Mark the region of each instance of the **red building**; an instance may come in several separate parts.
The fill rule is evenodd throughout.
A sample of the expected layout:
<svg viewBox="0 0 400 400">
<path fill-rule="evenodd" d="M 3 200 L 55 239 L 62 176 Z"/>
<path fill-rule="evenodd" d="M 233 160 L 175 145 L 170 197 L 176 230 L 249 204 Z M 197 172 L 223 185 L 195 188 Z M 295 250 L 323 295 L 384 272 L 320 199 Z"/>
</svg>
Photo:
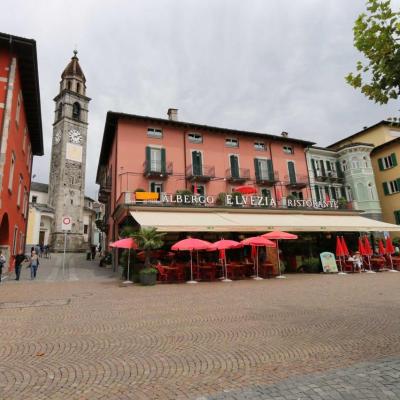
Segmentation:
<svg viewBox="0 0 400 400">
<path fill-rule="evenodd" d="M 211 209 L 225 205 L 227 209 L 231 209 L 232 198 L 228 196 L 240 185 L 250 185 L 256 188 L 256 195 L 263 198 L 260 204 L 256 204 L 260 199 L 243 199 L 250 204 L 240 204 L 240 209 L 261 209 L 265 213 L 268 207 L 265 199 L 269 199 L 278 208 L 285 207 L 287 198 L 295 198 L 304 202 L 311 198 L 305 150 L 312 142 L 289 137 L 284 131 L 281 135 L 271 135 L 202 125 L 178 121 L 177 110 L 171 108 L 168 112 L 169 119 L 163 119 L 109 112 L 107 116 L 97 178 L 97 182 L 100 186 L 100 200 L 106 204 L 106 214 L 105 225 L 109 240 L 117 239 L 120 227 L 130 215 L 130 211 L 138 206 L 143 210 L 147 207 L 163 206 L 164 212 L 182 211 L 182 204 L 173 203 L 177 191 L 184 190 L 197 194 L 195 198 L 189 197 L 186 205 L 194 206 L 191 201 L 204 201 L 203 208 Z M 155 201 L 137 201 L 137 189 L 159 194 Z M 188 224 L 186 229 L 207 230 L 203 227 L 194 227 Z M 203 214 L 202 221 L 207 220 Z M 226 230 L 227 226 L 219 228 Z"/>
<path fill-rule="evenodd" d="M 8 261 L 7 265 L 12 268 L 13 264 L 12 256 L 24 250 L 27 224 L 29 195 L 32 169 L 32 156 L 37 155 L 43 155 L 43 146 L 38 67 L 35 41 L 6 34 L 0 33 L 0 248 Z"/>
</svg>

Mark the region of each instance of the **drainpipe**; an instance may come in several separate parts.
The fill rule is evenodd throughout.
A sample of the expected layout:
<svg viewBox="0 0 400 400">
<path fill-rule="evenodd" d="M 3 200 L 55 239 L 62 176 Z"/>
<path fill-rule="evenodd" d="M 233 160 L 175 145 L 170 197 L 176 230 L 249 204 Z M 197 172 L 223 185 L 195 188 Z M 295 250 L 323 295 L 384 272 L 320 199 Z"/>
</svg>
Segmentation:
<svg viewBox="0 0 400 400">
<path fill-rule="evenodd" d="M 187 163 L 187 156 L 186 151 L 187 153 L 186 144 L 186 131 L 184 128 L 183 133 L 183 139 L 184 157 L 184 174 L 185 188 L 187 191 L 187 181 L 186 177 Z"/>
</svg>

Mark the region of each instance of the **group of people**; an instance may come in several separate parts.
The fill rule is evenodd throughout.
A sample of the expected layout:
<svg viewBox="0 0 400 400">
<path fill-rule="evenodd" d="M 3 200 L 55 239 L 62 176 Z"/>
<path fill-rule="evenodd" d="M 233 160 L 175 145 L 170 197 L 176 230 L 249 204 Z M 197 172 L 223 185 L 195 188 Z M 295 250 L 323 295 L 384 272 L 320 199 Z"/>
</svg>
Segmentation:
<svg viewBox="0 0 400 400">
<path fill-rule="evenodd" d="M 22 253 L 18 254 L 14 256 L 15 262 L 15 273 L 16 277 L 15 280 L 18 281 L 20 280 L 21 271 L 24 265 L 25 267 L 30 268 L 31 274 L 31 278 L 33 281 L 36 277 L 38 268 L 40 264 L 39 257 L 34 247 L 31 248 L 31 253 L 29 257 Z M 2 280 L 2 275 L 3 269 L 7 261 L 7 260 L 2 251 L 0 249 L 0 284 Z"/>
<path fill-rule="evenodd" d="M 37 244 L 34 248 L 34 249 L 36 253 L 40 258 L 44 257 L 45 258 L 51 258 L 50 250 L 50 246 L 49 245 Z"/>
</svg>

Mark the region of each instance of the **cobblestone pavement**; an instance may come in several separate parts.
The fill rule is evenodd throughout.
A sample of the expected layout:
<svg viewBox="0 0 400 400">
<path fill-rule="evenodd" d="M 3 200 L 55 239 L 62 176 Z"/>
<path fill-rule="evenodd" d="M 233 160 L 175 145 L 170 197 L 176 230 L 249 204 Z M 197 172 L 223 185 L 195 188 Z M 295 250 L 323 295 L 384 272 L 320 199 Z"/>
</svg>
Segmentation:
<svg viewBox="0 0 400 400">
<path fill-rule="evenodd" d="M 201 283 L 197 285 L 158 285 L 154 287 L 120 287 L 109 271 L 83 260 L 84 256 L 71 255 L 69 280 L 61 281 L 53 271 L 60 264 L 54 259 L 42 262 L 39 281 L 10 281 L 0 284 L 0 400 L 36 399 L 103 400 L 126 399 L 206 399 L 236 393 L 239 399 L 258 388 L 266 390 L 260 399 L 268 398 L 268 388 L 290 385 L 292 391 L 280 399 L 290 399 L 290 394 L 301 393 L 301 384 L 315 381 L 318 389 L 327 390 L 339 378 L 338 389 L 350 381 L 339 377 L 340 372 L 364 362 L 380 371 L 374 378 L 383 378 L 379 385 L 371 378 L 375 386 L 393 392 L 393 400 L 399 397 L 390 374 L 398 374 L 400 318 L 400 274 L 381 273 L 340 276 L 310 275 L 290 275 L 287 280 L 246 281 L 227 283 Z M 341 399 L 332 392 L 323 399 Z M 317 390 L 309 399 L 319 399 Z M 362 380 L 350 380 L 357 387 Z M 375 398 L 369 393 L 362 399 Z"/>
<path fill-rule="evenodd" d="M 357 364 L 356 366 L 325 373 L 285 380 L 277 384 L 264 386 L 260 385 L 247 389 L 231 391 L 208 397 L 201 396 L 196 400 L 295 400 L 303 400 L 307 399 L 318 400 L 391 400 L 400 399 L 400 360 L 397 358 L 368 363 Z"/>
</svg>

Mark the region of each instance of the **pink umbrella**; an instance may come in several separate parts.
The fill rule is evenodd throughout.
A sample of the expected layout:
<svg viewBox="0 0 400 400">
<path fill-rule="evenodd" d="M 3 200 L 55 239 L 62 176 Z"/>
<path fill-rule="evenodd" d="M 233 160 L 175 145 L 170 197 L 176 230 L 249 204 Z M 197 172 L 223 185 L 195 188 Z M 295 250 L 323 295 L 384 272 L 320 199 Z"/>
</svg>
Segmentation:
<svg viewBox="0 0 400 400">
<path fill-rule="evenodd" d="M 343 275 L 344 273 L 343 271 L 341 257 L 344 257 L 345 253 L 343 248 L 343 244 L 338 235 L 336 238 L 336 256 L 338 257 L 340 266 L 340 274 Z"/>
<path fill-rule="evenodd" d="M 133 249 L 137 249 L 138 247 L 137 243 L 131 238 L 124 238 L 109 244 L 110 247 L 128 249 L 128 263 L 127 280 L 122 283 L 126 284 L 130 284 L 133 283 L 129 280 L 130 274 L 130 250 Z"/>
<path fill-rule="evenodd" d="M 294 240 L 298 238 L 298 236 L 297 235 L 286 232 L 280 231 L 273 231 L 262 235 L 262 236 L 269 239 L 272 239 L 276 240 L 277 250 L 278 262 L 279 276 L 276 278 L 286 278 L 286 277 L 282 275 L 280 265 L 279 244 L 279 240 Z"/>
<path fill-rule="evenodd" d="M 371 268 L 371 263 L 370 258 L 373 254 L 373 251 L 369 240 L 367 236 L 364 236 L 364 243 L 363 241 L 365 254 L 367 257 L 367 258 L 369 266 L 369 271 L 367 271 L 365 272 L 371 273 L 375 273 Z"/>
<path fill-rule="evenodd" d="M 257 188 L 256 188 L 252 186 L 239 186 L 234 189 L 235 191 L 240 193 L 243 194 L 252 194 L 257 193 Z"/>
<path fill-rule="evenodd" d="M 225 279 L 221 280 L 224 282 L 229 282 L 232 280 L 228 279 L 227 273 L 226 262 L 226 257 L 225 250 L 244 247 L 241 243 L 236 241 L 230 240 L 220 239 L 222 240 L 212 243 L 212 250 L 219 250 L 220 252 L 220 257 L 223 261 L 223 265 L 225 270 Z"/>
<path fill-rule="evenodd" d="M 211 248 L 212 244 L 209 242 L 202 240 L 194 238 L 188 238 L 175 243 L 171 248 L 171 250 L 178 251 L 190 251 L 190 256 L 191 276 L 191 280 L 186 283 L 197 283 L 197 282 L 193 280 L 193 269 L 192 254 L 193 250 L 208 250 Z"/>
<path fill-rule="evenodd" d="M 251 237 L 243 240 L 240 242 L 244 245 L 249 245 L 256 248 L 256 256 L 253 260 L 254 264 L 254 268 L 256 272 L 256 276 L 253 278 L 256 280 L 260 280 L 264 279 L 260 277 L 258 275 L 258 247 L 262 246 L 269 247 L 276 247 L 275 243 L 274 243 L 270 240 L 261 236 L 256 236 L 258 237 Z"/>
<path fill-rule="evenodd" d="M 397 272 L 399 272 L 395 269 L 394 269 L 392 257 L 392 255 L 395 251 L 395 249 L 392 243 L 390 236 L 388 236 L 386 240 L 386 249 L 385 247 L 386 252 L 389 256 L 390 261 L 391 263 L 391 267 L 390 271 Z"/>
</svg>

